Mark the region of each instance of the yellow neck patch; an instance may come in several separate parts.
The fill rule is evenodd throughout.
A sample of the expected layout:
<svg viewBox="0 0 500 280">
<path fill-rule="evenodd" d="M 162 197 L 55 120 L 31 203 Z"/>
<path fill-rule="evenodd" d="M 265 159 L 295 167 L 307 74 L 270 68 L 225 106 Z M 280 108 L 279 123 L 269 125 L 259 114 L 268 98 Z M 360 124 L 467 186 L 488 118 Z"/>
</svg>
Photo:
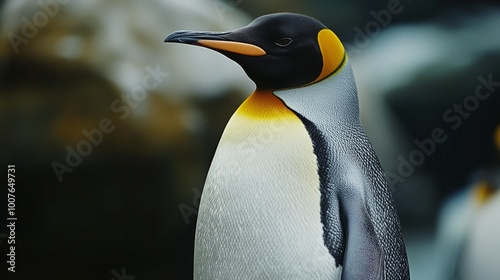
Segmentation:
<svg viewBox="0 0 500 280">
<path fill-rule="evenodd" d="M 490 185 L 486 182 L 481 182 L 476 185 L 474 189 L 475 195 L 476 200 L 478 204 L 483 204 L 489 200 L 495 193 L 495 189 Z"/>
<path fill-rule="evenodd" d="M 321 80 L 333 73 L 333 72 L 339 68 L 344 60 L 345 55 L 345 51 L 343 46 L 341 42 L 337 36 L 329 29 L 322 29 L 318 34 L 318 42 L 323 59 L 323 67 L 321 72 L 317 79 L 313 83 Z"/>
<path fill-rule="evenodd" d="M 278 119 L 287 118 L 299 118 L 288 108 L 287 108 L 281 100 L 273 94 L 271 90 L 257 90 L 249 96 L 236 111 L 235 115 L 248 117 L 249 118 L 260 120 Z"/>
</svg>

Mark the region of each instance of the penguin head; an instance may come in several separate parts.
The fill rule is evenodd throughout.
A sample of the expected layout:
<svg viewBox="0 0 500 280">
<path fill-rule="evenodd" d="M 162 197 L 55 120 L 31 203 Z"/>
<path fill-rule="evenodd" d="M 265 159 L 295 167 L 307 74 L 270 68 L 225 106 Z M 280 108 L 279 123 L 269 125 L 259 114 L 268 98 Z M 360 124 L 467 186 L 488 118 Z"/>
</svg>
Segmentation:
<svg viewBox="0 0 500 280">
<path fill-rule="evenodd" d="M 206 47 L 219 52 L 238 63 L 254 82 L 258 89 L 282 89 L 303 86 L 319 81 L 332 74 L 343 64 L 346 54 L 341 42 L 333 32 L 320 22 L 313 18 L 302 15 L 290 13 L 278 13 L 259 17 L 245 27 L 230 32 L 211 32 L 179 31 L 172 33 L 166 37 L 165 42 L 183 43 Z"/>
</svg>

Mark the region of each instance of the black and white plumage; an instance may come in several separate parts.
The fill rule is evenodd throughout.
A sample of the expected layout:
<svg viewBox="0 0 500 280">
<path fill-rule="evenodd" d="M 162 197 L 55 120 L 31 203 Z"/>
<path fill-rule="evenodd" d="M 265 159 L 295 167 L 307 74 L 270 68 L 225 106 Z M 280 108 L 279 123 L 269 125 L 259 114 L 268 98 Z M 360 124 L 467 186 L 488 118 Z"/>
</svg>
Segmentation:
<svg viewBox="0 0 500 280">
<path fill-rule="evenodd" d="M 337 36 L 325 26 L 313 18 L 292 13 L 280 13 L 260 17 L 246 27 L 227 33 L 180 31 L 169 35 L 164 41 L 201 45 L 215 50 L 238 62 L 258 88 L 240 107 L 230 119 L 222 136 L 209 171 L 201 201 L 196 232 L 194 268 L 194 279 L 409 279 L 407 257 L 398 219 L 382 169 L 360 122 L 356 85 L 347 54 Z"/>
</svg>

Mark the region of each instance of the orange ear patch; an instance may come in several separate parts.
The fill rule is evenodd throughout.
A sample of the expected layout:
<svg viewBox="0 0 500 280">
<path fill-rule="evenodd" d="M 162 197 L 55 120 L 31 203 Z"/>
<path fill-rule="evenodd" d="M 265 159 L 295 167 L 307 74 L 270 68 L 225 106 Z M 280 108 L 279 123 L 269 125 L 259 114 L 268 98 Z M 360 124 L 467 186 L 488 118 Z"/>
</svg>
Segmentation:
<svg viewBox="0 0 500 280">
<path fill-rule="evenodd" d="M 343 46 L 341 42 L 337 36 L 331 30 L 327 29 L 322 29 L 318 34 L 318 42 L 323 59 L 323 67 L 321 72 L 317 79 L 314 82 L 320 81 L 331 74 L 340 67 L 344 60 L 345 55 L 345 51 Z"/>
</svg>

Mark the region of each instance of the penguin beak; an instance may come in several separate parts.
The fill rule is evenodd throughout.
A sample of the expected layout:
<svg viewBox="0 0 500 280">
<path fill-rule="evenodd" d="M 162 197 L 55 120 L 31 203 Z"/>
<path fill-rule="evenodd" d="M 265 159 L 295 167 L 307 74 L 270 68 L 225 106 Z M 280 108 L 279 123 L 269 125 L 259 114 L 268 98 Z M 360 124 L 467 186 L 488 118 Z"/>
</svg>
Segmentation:
<svg viewBox="0 0 500 280">
<path fill-rule="evenodd" d="M 208 32 L 186 31 L 177 31 L 170 34 L 165 38 L 164 42 L 190 44 L 204 47 L 222 52 L 227 52 L 247 56 L 263 56 L 267 54 L 262 48 L 253 44 L 237 41 L 233 41 L 229 39 L 232 32 Z"/>
</svg>

